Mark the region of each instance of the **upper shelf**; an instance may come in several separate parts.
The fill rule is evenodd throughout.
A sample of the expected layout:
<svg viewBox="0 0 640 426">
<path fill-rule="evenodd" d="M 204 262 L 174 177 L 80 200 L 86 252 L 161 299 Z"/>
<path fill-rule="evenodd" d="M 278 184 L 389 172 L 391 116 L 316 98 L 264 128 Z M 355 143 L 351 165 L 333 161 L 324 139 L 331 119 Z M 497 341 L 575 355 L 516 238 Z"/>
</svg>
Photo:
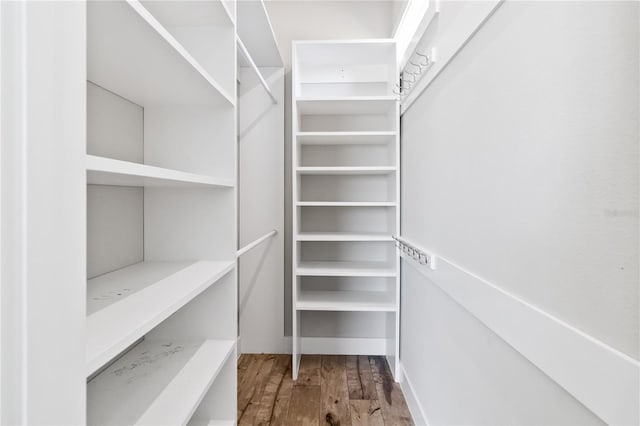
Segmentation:
<svg viewBox="0 0 640 426">
<path fill-rule="evenodd" d="M 137 0 L 126 1 L 88 1 L 87 12 L 87 78 L 98 85 L 112 91 L 142 106 L 155 105 L 234 105 L 235 101 L 228 91 L 205 70 L 202 66 L 166 28 Z"/>
<path fill-rule="evenodd" d="M 106 363 L 233 269 L 235 263 L 231 261 L 199 261 L 194 263 L 176 262 L 143 262 L 89 280 L 87 287 L 87 374 L 89 376 Z"/>
<path fill-rule="evenodd" d="M 326 98 L 316 97 L 312 98 L 308 97 L 302 97 L 296 98 L 296 105 L 298 113 L 305 115 L 345 115 L 368 114 L 389 114 L 395 112 L 397 100 L 396 96 L 351 96 L 349 97 L 342 97 Z"/>
<path fill-rule="evenodd" d="M 97 156 L 87 155 L 87 183 L 92 184 L 123 186 L 168 187 L 235 187 L 232 179 L 215 178 L 208 176 L 179 171 Z"/>
</svg>

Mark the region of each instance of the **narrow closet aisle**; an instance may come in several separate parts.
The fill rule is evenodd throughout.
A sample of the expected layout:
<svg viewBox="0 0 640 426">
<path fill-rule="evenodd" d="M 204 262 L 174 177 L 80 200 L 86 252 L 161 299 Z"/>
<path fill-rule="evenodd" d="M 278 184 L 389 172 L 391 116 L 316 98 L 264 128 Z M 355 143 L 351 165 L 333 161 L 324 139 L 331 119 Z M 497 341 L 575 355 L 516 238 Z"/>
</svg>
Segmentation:
<svg viewBox="0 0 640 426">
<path fill-rule="evenodd" d="M 414 424 L 400 388 L 394 379 L 384 357 L 380 356 L 302 355 L 297 381 L 291 379 L 291 356 L 282 354 L 243 354 L 238 361 L 238 425 L 325 425 L 370 425 L 374 426 L 391 425 L 405 426 Z"/>
<path fill-rule="evenodd" d="M 435 0 L 0 0 L 0 425 L 57 426 L 263 425 L 282 426 L 572 425 L 640 425 L 640 1 Z"/>
</svg>

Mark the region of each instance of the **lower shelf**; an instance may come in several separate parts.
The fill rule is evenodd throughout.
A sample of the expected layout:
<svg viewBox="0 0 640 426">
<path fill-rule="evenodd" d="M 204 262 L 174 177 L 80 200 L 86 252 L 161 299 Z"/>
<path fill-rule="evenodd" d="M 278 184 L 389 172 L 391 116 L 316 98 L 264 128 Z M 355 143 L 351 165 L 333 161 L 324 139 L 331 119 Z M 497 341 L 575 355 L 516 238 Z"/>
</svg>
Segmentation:
<svg viewBox="0 0 640 426">
<path fill-rule="evenodd" d="M 196 262 L 142 262 L 89 280 L 87 288 L 87 375 L 90 375 L 154 327 L 174 313 L 233 269 L 236 263 L 230 261 L 198 261 Z"/>
<path fill-rule="evenodd" d="M 89 382 L 87 389 L 87 424 L 112 425 L 136 424 L 141 425 L 168 425 L 185 424 L 191 417 L 225 363 L 234 352 L 235 342 L 231 340 L 208 340 L 197 342 L 159 341 L 144 341 L 135 347 Z"/>
<path fill-rule="evenodd" d="M 301 261 L 296 268 L 296 274 L 299 276 L 351 276 L 374 277 L 396 277 L 395 266 L 389 264 L 385 262 L 343 261 Z"/>
<path fill-rule="evenodd" d="M 390 312 L 396 311 L 393 295 L 386 292 L 362 291 L 303 291 L 298 294 L 298 298 L 296 305 L 296 310 L 335 311 Z"/>
</svg>

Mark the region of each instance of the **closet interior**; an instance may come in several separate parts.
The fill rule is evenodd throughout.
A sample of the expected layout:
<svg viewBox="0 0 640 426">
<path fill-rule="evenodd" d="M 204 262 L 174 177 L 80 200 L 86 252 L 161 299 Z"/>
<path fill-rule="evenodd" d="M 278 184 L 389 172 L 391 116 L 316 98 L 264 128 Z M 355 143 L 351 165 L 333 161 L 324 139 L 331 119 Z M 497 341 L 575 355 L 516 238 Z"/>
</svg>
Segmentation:
<svg viewBox="0 0 640 426">
<path fill-rule="evenodd" d="M 86 318 L 87 352 L 87 424 L 234 424 L 236 399 L 237 278 L 236 263 L 236 31 L 234 2 L 129 1 L 87 3 L 87 289 Z"/>
<path fill-rule="evenodd" d="M 397 356 L 399 352 L 399 262 L 392 236 L 399 231 L 399 115 L 397 98 L 392 92 L 397 74 L 395 40 L 354 40 L 350 41 L 301 41 L 292 43 L 292 135 L 293 239 L 292 248 L 293 270 L 293 377 L 297 377 L 301 353 L 386 355 L 394 374 L 398 374 Z"/>
</svg>

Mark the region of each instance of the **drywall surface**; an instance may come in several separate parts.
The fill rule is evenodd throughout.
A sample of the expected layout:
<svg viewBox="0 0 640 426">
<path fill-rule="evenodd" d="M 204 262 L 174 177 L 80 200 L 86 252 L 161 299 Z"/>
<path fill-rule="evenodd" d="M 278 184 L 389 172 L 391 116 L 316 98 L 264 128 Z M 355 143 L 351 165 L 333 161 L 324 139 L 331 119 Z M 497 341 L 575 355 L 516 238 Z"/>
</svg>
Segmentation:
<svg viewBox="0 0 640 426">
<path fill-rule="evenodd" d="M 639 101 L 639 3 L 633 2 L 505 2 L 403 116 L 402 234 L 407 238 L 632 358 L 639 359 L 638 182 Z M 405 265 L 403 272 L 402 362 L 421 406 L 432 424 L 587 424 L 601 421 L 431 283 Z"/>
<path fill-rule="evenodd" d="M 240 352 L 245 353 L 281 353 L 286 351 L 284 340 L 284 220 L 284 123 L 284 70 L 280 68 L 259 68 L 279 102 L 274 104 L 250 68 L 239 68 L 239 210 L 240 248 L 252 242 L 273 230 L 277 231 L 276 235 L 239 258 L 239 314 Z"/>
<path fill-rule="evenodd" d="M 285 67 L 285 211 L 285 230 L 284 234 L 285 254 L 285 299 L 284 303 L 285 315 L 285 336 L 291 336 L 291 273 L 292 269 L 291 258 L 292 219 L 291 180 L 291 44 L 292 40 L 308 40 L 370 38 L 390 38 L 400 14 L 394 12 L 397 8 L 392 1 L 317 1 L 271 0 L 264 2 L 273 26 Z"/>
</svg>

